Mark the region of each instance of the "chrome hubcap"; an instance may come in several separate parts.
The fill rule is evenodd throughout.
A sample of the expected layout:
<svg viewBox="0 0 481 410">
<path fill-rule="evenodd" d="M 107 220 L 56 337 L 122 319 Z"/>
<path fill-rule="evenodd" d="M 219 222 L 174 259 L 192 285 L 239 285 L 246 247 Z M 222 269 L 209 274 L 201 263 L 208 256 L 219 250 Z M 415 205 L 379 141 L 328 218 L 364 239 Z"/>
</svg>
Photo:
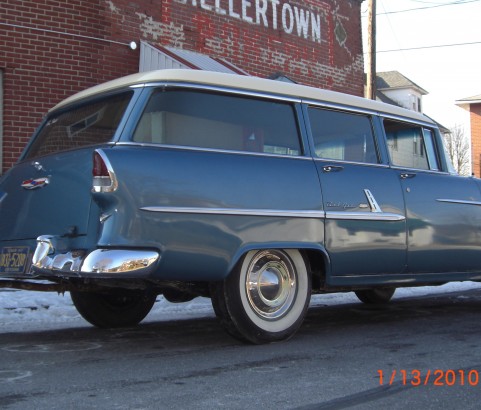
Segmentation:
<svg viewBox="0 0 481 410">
<path fill-rule="evenodd" d="M 280 318 L 289 311 L 295 299 L 296 293 L 296 271 L 288 255 L 281 251 L 269 250 L 271 251 L 262 251 L 256 254 L 249 265 L 246 275 L 246 290 L 249 303 L 257 315 L 263 318 L 273 320 Z"/>
</svg>

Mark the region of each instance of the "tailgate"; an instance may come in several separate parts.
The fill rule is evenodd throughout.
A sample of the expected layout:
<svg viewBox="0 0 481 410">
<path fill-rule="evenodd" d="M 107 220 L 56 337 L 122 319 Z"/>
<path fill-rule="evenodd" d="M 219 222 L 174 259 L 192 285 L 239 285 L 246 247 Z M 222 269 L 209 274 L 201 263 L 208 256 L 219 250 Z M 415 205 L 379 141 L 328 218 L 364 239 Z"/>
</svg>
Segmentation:
<svg viewBox="0 0 481 410">
<path fill-rule="evenodd" d="M 27 161 L 16 166 L 7 174 L 0 187 L 0 241 L 15 241 L 33 239 L 43 234 L 62 235 L 79 235 L 86 234 L 91 201 L 91 162 L 92 148 L 88 148 L 41 157 L 33 161 Z"/>
</svg>

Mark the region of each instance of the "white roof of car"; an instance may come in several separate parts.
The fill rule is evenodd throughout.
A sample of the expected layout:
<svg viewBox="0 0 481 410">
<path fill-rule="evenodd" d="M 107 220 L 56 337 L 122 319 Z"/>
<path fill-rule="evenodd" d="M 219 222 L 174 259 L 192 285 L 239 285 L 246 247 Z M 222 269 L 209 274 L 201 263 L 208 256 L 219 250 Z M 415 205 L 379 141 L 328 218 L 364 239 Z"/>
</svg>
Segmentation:
<svg viewBox="0 0 481 410">
<path fill-rule="evenodd" d="M 420 113 L 392 105 L 347 94 L 301 85 L 255 77 L 198 70 L 182 69 L 165 69 L 134 74 L 116 79 L 90 88 L 73 95 L 56 105 L 53 109 L 58 108 L 95 95 L 121 88 L 146 85 L 150 83 L 162 83 L 166 82 L 187 83 L 226 88 L 238 89 L 253 92 L 271 94 L 304 100 L 312 100 L 353 107 L 376 112 L 387 113 L 398 116 L 411 118 L 420 121 L 432 123 L 432 120 Z"/>
</svg>

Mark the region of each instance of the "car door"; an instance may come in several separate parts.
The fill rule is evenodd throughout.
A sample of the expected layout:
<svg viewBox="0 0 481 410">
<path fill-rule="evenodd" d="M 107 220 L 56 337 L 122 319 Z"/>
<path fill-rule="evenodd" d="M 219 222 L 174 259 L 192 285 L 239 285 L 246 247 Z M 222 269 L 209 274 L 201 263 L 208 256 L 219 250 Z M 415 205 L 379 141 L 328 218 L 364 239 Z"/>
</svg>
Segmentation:
<svg viewBox="0 0 481 410">
<path fill-rule="evenodd" d="M 406 228 L 403 196 L 397 175 L 387 165 L 382 163 L 379 148 L 375 140 L 371 115 L 314 106 L 310 106 L 306 108 L 309 121 L 313 145 L 312 149 L 321 184 L 324 206 L 326 212 L 325 235 L 325 246 L 330 258 L 331 278 L 350 281 L 354 276 L 365 275 L 395 274 L 404 272 L 406 265 Z"/>
<path fill-rule="evenodd" d="M 440 273 L 477 271 L 481 265 L 481 193 L 473 179 L 450 174 L 446 168 L 440 139 L 433 128 L 387 119 L 383 119 L 391 161 L 401 183 L 406 204 L 408 253 L 408 272 L 413 273 Z"/>
</svg>

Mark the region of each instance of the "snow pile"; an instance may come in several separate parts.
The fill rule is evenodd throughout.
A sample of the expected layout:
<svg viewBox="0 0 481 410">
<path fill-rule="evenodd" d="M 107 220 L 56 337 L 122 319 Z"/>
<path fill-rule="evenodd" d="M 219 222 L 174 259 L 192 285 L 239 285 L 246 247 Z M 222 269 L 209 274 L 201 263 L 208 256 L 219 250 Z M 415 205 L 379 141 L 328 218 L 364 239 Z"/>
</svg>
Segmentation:
<svg viewBox="0 0 481 410">
<path fill-rule="evenodd" d="M 51 292 L 40 292 L 5 289 L 0 289 L 0 320 L 1 326 L 0 333 L 54 329 L 66 327 L 81 327 L 90 326 L 77 312 L 68 293 L 61 295 Z M 167 302 L 163 297 L 159 296 L 152 310 L 144 321 L 153 322 L 190 319 L 204 317 L 215 317 L 209 298 L 197 298 L 190 302 L 175 304 Z M 432 294 L 440 294 L 481 288 L 481 283 L 469 282 L 456 282 L 441 286 L 397 289 L 393 299 L 416 297 Z M 311 306 L 327 306 L 359 302 L 353 292 L 318 295 L 314 295 L 311 300 Z"/>
</svg>

